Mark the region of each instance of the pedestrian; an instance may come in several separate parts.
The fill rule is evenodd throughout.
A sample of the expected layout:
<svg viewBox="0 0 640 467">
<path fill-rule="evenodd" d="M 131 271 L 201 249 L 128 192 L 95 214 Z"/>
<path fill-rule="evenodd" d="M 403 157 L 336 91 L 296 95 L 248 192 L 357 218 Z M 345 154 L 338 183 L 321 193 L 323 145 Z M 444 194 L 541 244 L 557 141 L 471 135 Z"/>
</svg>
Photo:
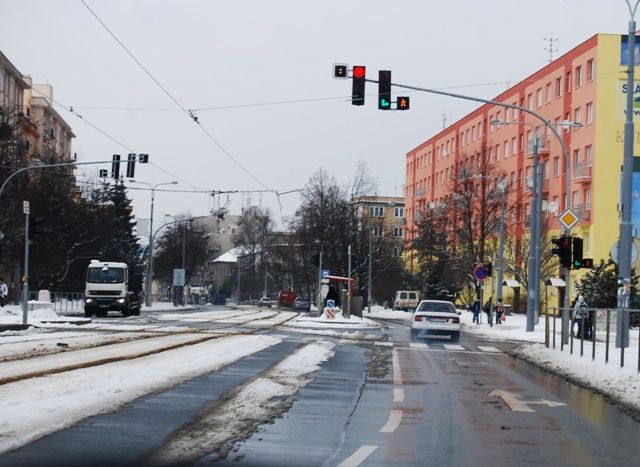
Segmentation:
<svg viewBox="0 0 640 467">
<path fill-rule="evenodd" d="M 476 299 L 473 304 L 471 308 L 471 310 L 473 314 L 473 323 L 480 324 L 480 301 Z"/>
<path fill-rule="evenodd" d="M 588 312 L 587 308 L 588 306 L 583 296 L 579 295 L 573 309 L 573 323 L 572 328 L 577 324 L 577 331 L 573 334 L 577 338 L 583 338 L 583 329 L 585 335 L 589 335 L 588 327 L 589 325 Z"/>
<path fill-rule="evenodd" d="M 8 295 L 8 288 L 6 282 L 5 282 L 3 277 L 0 277 L 0 307 L 4 307 L 6 302 L 6 299 Z"/>
<path fill-rule="evenodd" d="M 486 313 L 487 317 L 487 323 L 490 324 L 491 324 L 491 309 L 492 297 L 490 297 L 485 303 L 483 307 L 483 311 Z"/>
<path fill-rule="evenodd" d="M 499 301 L 496 306 L 496 324 L 501 324 L 502 322 L 503 309 L 503 305 L 501 301 Z"/>
</svg>

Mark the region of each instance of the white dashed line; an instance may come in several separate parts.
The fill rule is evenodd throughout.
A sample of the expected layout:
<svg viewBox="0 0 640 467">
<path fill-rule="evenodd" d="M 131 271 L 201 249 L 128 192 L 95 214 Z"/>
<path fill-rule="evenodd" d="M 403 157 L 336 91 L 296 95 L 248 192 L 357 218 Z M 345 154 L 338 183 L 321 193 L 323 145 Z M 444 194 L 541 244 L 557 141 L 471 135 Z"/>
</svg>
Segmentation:
<svg viewBox="0 0 640 467">
<path fill-rule="evenodd" d="M 404 394 L 404 390 L 401 388 L 394 388 L 393 391 L 394 396 L 393 398 L 393 402 L 404 402 L 405 395 Z"/>
<path fill-rule="evenodd" d="M 392 433 L 397 429 L 401 422 L 403 414 L 403 410 L 394 410 L 396 409 L 390 411 L 389 418 L 387 422 L 378 432 L 385 433 Z"/>
<path fill-rule="evenodd" d="M 393 384 L 398 386 L 402 385 L 402 379 L 399 361 L 397 349 L 395 347 L 392 352 L 393 379 Z"/>
<path fill-rule="evenodd" d="M 423 343 L 409 343 L 410 348 L 419 349 L 428 349 L 429 347 L 427 344 Z"/>
<path fill-rule="evenodd" d="M 377 449 L 377 446 L 369 445 L 363 445 L 354 453 L 338 465 L 338 467 L 356 467 L 360 465 L 367 457 Z"/>
<path fill-rule="evenodd" d="M 502 352 L 499 349 L 492 346 L 477 346 L 478 348 L 479 349 L 484 352 Z"/>
<path fill-rule="evenodd" d="M 373 344 L 375 345 L 382 346 L 393 347 L 394 345 L 394 343 L 393 342 L 385 341 L 378 341 Z"/>
<path fill-rule="evenodd" d="M 464 346 L 453 344 L 443 344 L 443 347 L 448 350 L 468 350 L 463 347 Z"/>
</svg>

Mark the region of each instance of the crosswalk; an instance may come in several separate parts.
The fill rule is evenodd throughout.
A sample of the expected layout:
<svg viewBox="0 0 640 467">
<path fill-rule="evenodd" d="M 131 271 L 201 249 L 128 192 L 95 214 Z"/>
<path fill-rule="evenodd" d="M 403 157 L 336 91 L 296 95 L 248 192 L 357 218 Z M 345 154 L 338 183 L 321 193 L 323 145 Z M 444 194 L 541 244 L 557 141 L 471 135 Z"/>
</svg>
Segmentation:
<svg viewBox="0 0 640 467">
<path fill-rule="evenodd" d="M 431 342 L 427 343 L 421 342 L 409 342 L 377 341 L 373 343 L 376 346 L 396 348 L 405 348 L 419 350 L 428 350 L 462 352 L 500 353 L 503 352 L 498 347 L 490 346 L 476 345 L 478 346 L 454 344 L 441 342 Z"/>
</svg>

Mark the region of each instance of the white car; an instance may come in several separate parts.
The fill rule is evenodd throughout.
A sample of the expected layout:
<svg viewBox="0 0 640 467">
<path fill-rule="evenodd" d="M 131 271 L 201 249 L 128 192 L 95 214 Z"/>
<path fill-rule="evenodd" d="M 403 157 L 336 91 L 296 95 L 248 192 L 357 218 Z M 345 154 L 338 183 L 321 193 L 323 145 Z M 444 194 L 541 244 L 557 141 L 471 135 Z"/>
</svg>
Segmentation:
<svg viewBox="0 0 640 467">
<path fill-rule="evenodd" d="M 411 336 L 412 340 L 417 339 L 421 334 L 440 335 L 449 335 L 453 343 L 459 340 L 461 326 L 459 314 L 453 303 L 449 301 L 431 300 L 422 300 L 418 305 L 411 318 Z"/>
<path fill-rule="evenodd" d="M 264 296 L 262 297 L 261 297 L 257 304 L 258 307 L 263 307 L 261 306 L 269 307 L 269 309 L 272 305 L 272 300 L 268 297 Z"/>
</svg>

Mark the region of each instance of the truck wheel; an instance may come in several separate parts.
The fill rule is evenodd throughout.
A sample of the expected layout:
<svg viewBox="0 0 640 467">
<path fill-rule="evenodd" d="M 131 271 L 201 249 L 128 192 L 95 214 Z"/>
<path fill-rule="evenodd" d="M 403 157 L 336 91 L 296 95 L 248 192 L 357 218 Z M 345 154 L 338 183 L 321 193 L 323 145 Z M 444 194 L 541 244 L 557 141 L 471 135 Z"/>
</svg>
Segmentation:
<svg viewBox="0 0 640 467">
<path fill-rule="evenodd" d="M 131 306 L 132 305 L 128 304 L 127 305 L 122 311 L 123 317 L 127 317 L 131 316 L 132 312 Z"/>
<path fill-rule="evenodd" d="M 89 317 L 93 316 L 93 314 L 91 310 L 86 308 L 84 310 L 84 315 L 85 317 Z"/>
</svg>

